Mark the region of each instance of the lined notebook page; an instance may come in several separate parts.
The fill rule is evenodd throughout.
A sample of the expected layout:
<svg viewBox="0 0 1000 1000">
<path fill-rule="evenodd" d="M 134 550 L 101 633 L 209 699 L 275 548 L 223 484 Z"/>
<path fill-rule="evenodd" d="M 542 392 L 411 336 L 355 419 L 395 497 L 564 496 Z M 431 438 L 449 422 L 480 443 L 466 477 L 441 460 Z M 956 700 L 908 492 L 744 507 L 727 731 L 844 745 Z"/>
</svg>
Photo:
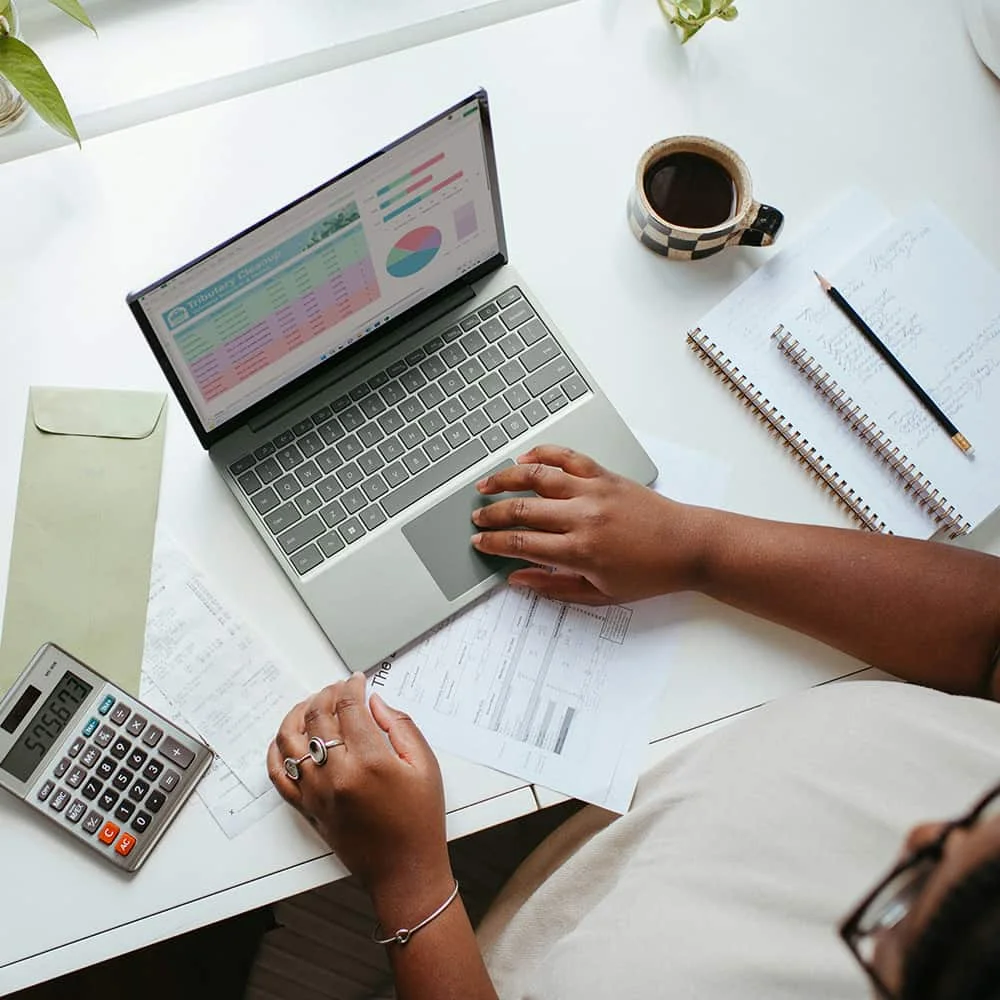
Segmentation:
<svg viewBox="0 0 1000 1000">
<path fill-rule="evenodd" d="M 717 344 L 733 366 L 782 413 L 784 420 L 803 436 L 802 448 L 814 448 L 894 533 L 927 538 L 937 530 L 934 523 L 908 496 L 893 473 L 877 458 L 783 356 L 770 339 L 775 328 L 802 310 L 789 310 L 788 304 L 812 288 L 820 289 L 812 272 L 818 263 L 834 272 L 891 223 L 893 219 L 879 202 L 866 192 L 854 191 L 839 201 L 799 239 L 787 245 L 702 319 L 699 327 L 708 342 Z"/>
<path fill-rule="evenodd" d="M 784 310 L 785 327 L 879 426 L 973 527 L 1000 504 L 1000 274 L 933 205 L 925 205 L 885 229 L 865 249 L 845 262 L 820 251 L 813 266 L 828 277 L 974 447 L 974 456 L 964 454 L 816 283 Z"/>
</svg>

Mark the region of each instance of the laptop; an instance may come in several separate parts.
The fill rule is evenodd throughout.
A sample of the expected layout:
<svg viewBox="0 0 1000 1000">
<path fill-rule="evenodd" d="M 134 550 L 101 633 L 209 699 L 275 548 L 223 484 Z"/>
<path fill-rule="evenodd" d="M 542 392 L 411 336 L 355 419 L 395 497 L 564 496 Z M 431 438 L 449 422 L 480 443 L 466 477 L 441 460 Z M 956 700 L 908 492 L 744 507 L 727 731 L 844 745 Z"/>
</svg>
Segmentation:
<svg viewBox="0 0 1000 1000">
<path fill-rule="evenodd" d="M 586 452 L 608 468 L 649 484 L 656 468 L 507 257 L 487 94 L 480 90 L 348 170 L 126 299 L 199 440 L 241 507 L 349 669 L 365 671 L 503 581 L 511 563 L 477 553 L 470 545 L 472 509 L 486 502 L 472 484 L 538 443 L 556 443 Z"/>
</svg>

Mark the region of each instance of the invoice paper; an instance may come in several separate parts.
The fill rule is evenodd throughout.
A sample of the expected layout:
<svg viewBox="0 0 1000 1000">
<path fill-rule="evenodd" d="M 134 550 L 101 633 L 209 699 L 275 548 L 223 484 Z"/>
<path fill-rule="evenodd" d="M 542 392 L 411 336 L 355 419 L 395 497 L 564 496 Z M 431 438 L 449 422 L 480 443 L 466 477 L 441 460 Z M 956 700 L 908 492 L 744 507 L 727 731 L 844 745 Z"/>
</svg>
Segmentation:
<svg viewBox="0 0 1000 1000">
<path fill-rule="evenodd" d="M 175 542 L 161 533 L 157 538 L 152 570 L 143 664 L 143 693 L 153 686 L 172 708 L 170 714 L 181 725 L 193 729 L 214 751 L 234 780 L 222 781 L 218 759 L 198 789 L 226 797 L 231 808 L 238 799 L 240 812 L 273 790 L 266 769 L 266 750 L 286 712 L 307 694 L 305 687 L 276 660 L 261 640 L 228 605 Z"/>
</svg>

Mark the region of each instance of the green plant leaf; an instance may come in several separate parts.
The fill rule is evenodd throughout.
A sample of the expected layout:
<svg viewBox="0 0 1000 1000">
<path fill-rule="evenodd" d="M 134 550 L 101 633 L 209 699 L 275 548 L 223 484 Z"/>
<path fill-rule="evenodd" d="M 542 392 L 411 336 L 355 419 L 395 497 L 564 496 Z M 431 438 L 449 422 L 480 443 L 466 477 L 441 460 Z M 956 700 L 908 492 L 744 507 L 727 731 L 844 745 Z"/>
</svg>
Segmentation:
<svg viewBox="0 0 1000 1000">
<path fill-rule="evenodd" d="M 11 36 L 0 36 L 0 73 L 23 97 L 42 119 L 55 130 L 81 144 L 78 132 L 59 89 L 35 52 L 23 42 Z"/>
<path fill-rule="evenodd" d="M 73 18 L 96 34 L 96 30 L 88 15 L 79 0 L 49 0 L 52 4 Z"/>
</svg>

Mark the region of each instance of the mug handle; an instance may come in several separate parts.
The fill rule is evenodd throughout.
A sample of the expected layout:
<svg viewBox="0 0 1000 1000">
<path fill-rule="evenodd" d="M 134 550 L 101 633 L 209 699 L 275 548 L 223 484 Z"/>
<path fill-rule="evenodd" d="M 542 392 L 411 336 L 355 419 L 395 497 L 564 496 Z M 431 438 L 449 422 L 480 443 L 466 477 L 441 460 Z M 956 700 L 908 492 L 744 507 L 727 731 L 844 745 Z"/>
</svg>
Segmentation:
<svg viewBox="0 0 1000 1000">
<path fill-rule="evenodd" d="M 773 243 L 777 238 L 783 225 L 784 217 L 781 211 L 771 206 L 757 202 L 752 204 L 753 220 L 748 227 L 741 231 L 738 241 L 738 245 L 767 246 Z"/>
</svg>

